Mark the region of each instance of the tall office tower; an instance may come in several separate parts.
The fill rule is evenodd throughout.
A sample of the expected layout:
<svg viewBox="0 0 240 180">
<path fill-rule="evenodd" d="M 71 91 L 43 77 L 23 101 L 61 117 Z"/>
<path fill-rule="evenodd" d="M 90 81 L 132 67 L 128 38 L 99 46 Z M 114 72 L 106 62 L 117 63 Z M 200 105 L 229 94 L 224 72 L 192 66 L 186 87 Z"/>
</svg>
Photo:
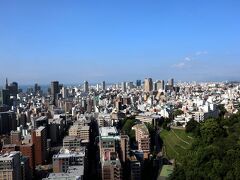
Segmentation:
<svg viewBox="0 0 240 180">
<path fill-rule="evenodd" d="M 21 145 L 21 132 L 19 131 L 11 131 L 10 134 L 10 138 L 11 144 Z"/>
<path fill-rule="evenodd" d="M 122 83 L 121 87 L 123 92 L 126 92 L 127 90 L 126 86 L 126 82 L 122 82 Z"/>
<path fill-rule="evenodd" d="M 10 100 L 10 93 L 8 89 L 1 89 L 0 92 L 0 106 L 5 105 L 11 106 L 9 105 L 11 105 Z"/>
<path fill-rule="evenodd" d="M 121 148 L 120 153 L 121 160 L 122 162 L 126 162 L 128 160 L 129 156 L 130 145 L 129 144 L 129 136 L 127 135 L 121 135 L 120 138 L 121 138 L 120 140 L 120 144 Z"/>
<path fill-rule="evenodd" d="M 96 85 L 96 90 L 99 91 L 100 89 L 99 84 Z"/>
<path fill-rule="evenodd" d="M 139 87 L 141 86 L 141 80 L 136 80 L 136 86 Z"/>
<path fill-rule="evenodd" d="M 34 85 L 34 93 L 35 95 L 38 91 L 38 84 L 36 82 Z"/>
<path fill-rule="evenodd" d="M 16 114 L 12 111 L 7 111 L 5 112 L 0 112 L 0 135 L 5 134 L 9 134 L 12 130 L 16 130 L 17 129 L 17 125 Z"/>
<path fill-rule="evenodd" d="M 6 89 L 8 89 L 10 94 L 10 96 L 12 96 L 16 97 L 18 93 L 18 83 L 16 82 L 12 82 L 9 86 L 9 83 L 8 85 L 6 80 Z"/>
<path fill-rule="evenodd" d="M 159 81 L 161 82 L 160 89 L 163 90 L 164 90 L 165 85 L 165 81 L 163 80 Z"/>
<path fill-rule="evenodd" d="M 153 82 L 153 91 L 157 91 L 158 90 L 157 87 L 157 82 Z"/>
<path fill-rule="evenodd" d="M 5 180 L 20 180 L 22 179 L 21 174 L 21 159 L 20 152 L 16 151 L 12 151 L 12 152 L 1 155 L 0 156 L 0 179 Z"/>
<path fill-rule="evenodd" d="M 134 82 L 129 82 L 127 88 L 131 90 L 134 86 L 133 83 Z"/>
<path fill-rule="evenodd" d="M 102 90 L 105 91 L 106 89 L 106 84 L 104 80 L 102 83 Z"/>
<path fill-rule="evenodd" d="M 51 84 L 51 89 L 52 103 L 53 104 L 56 106 L 57 106 L 57 95 L 59 92 L 59 82 L 57 81 L 52 81 Z"/>
<path fill-rule="evenodd" d="M 152 78 L 145 78 L 144 83 L 144 90 L 145 92 L 149 92 L 153 90 L 153 83 Z"/>
<path fill-rule="evenodd" d="M 35 165 L 40 165 L 44 164 L 47 157 L 47 129 L 45 127 L 41 126 L 39 128 L 32 131 L 32 142 L 34 145 L 35 150 L 34 155 L 35 161 Z"/>
<path fill-rule="evenodd" d="M 157 91 L 162 90 L 164 90 L 164 80 L 158 80 L 156 83 L 156 89 Z"/>
<path fill-rule="evenodd" d="M 34 93 L 35 95 L 41 91 L 41 87 L 36 83 L 34 85 Z"/>
<path fill-rule="evenodd" d="M 61 89 L 61 92 L 62 96 L 64 99 L 67 98 L 69 93 L 68 94 L 68 89 L 67 88 L 63 86 Z"/>
<path fill-rule="evenodd" d="M 172 87 L 174 86 L 174 79 L 173 78 L 168 81 L 168 85 Z"/>
<path fill-rule="evenodd" d="M 84 92 L 88 92 L 89 90 L 89 86 L 88 81 L 84 81 L 84 87 L 83 88 Z"/>
</svg>

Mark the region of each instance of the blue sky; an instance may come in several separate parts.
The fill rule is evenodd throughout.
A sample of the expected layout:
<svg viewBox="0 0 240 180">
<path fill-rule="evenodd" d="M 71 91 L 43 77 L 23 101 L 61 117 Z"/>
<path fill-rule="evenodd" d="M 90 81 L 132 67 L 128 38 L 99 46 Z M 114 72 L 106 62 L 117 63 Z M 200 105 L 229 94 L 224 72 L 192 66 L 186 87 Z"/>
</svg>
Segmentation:
<svg viewBox="0 0 240 180">
<path fill-rule="evenodd" d="M 11 81 L 16 81 L 22 84 L 30 84 L 36 82 L 43 84 L 49 83 L 52 79 L 65 83 L 80 83 L 85 79 L 92 83 L 104 80 L 108 82 L 133 81 L 147 77 L 155 79 L 167 79 L 173 77 L 178 80 L 187 81 L 195 80 L 202 81 L 240 80 L 240 0 L 137 0 L 60 0 L 41 0 L 36 1 L 16 0 L 0 0 L 0 84 L 4 84 L 6 76 Z"/>
</svg>

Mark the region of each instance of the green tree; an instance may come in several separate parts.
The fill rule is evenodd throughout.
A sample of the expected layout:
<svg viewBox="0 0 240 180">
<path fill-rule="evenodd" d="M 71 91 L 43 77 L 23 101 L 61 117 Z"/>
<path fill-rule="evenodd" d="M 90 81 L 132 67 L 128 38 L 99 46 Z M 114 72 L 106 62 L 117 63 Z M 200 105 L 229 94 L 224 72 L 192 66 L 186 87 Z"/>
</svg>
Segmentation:
<svg viewBox="0 0 240 180">
<path fill-rule="evenodd" d="M 210 119 L 200 123 L 200 132 L 199 137 L 195 138 L 192 146 L 190 150 L 179 159 L 177 163 L 173 173 L 171 179 L 225 179 L 239 179 L 240 175 L 240 139 L 239 141 L 240 133 L 240 121 L 235 121 L 240 119 L 240 113 L 227 119 L 219 118 L 221 119 Z M 228 130 L 226 133 L 226 129 Z"/>
<path fill-rule="evenodd" d="M 176 116 L 184 114 L 184 112 L 182 110 L 178 109 L 176 110 L 175 111 L 174 109 L 173 114 L 175 118 Z"/>
<path fill-rule="evenodd" d="M 189 122 L 187 123 L 185 131 L 188 133 L 192 133 L 195 135 L 193 136 L 198 136 L 200 132 L 199 133 L 200 129 L 200 123 L 199 123 L 193 119 L 189 120 L 191 121 L 187 121 Z"/>
<path fill-rule="evenodd" d="M 225 136 L 226 133 L 224 128 L 220 126 L 220 124 L 214 119 L 209 119 L 205 121 L 200 127 L 200 132 L 202 140 L 206 143 L 209 144 L 211 143 L 218 138 L 221 137 Z"/>
</svg>

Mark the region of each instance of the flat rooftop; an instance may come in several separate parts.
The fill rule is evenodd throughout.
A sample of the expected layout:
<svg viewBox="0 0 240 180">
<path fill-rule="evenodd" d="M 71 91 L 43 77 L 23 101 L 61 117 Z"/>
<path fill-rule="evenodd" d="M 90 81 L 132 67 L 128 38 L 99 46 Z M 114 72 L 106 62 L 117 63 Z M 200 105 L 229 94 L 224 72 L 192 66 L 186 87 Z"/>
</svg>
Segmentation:
<svg viewBox="0 0 240 180">
<path fill-rule="evenodd" d="M 83 176 L 84 174 L 84 166 L 69 166 L 67 172 L 69 174 L 73 176 Z"/>
<path fill-rule="evenodd" d="M 72 141 L 79 140 L 80 142 L 81 138 L 80 137 L 72 136 L 65 136 L 63 140 L 64 141 Z"/>
<path fill-rule="evenodd" d="M 118 135 L 117 129 L 114 127 L 100 127 L 99 129 L 100 135 L 101 137 L 108 136 L 114 136 Z"/>
<path fill-rule="evenodd" d="M 13 151 L 9 153 L 7 153 L 0 155 L 0 161 L 7 161 L 12 160 L 13 156 L 16 156 L 14 155 L 21 153 L 18 151 Z"/>
<path fill-rule="evenodd" d="M 53 155 L 53 158 L 63 158 L 78 157 L 85 157 L 85 149 L 87 148 L 83 147 L 81 147 L 79 148 L 74 151 L 63 148 L 60 150 L 58 154 Z"/>
<path fill-rule="evenodd" d="M 146 135 L 149 135 L 149 132 L 145 124 L 138 124 L 136 125 L 135 125 L 131 128 L 136 129 L 134 128 L 139 129 Z"/>
<path fill-rule="evenodd" d="M 63 173 L 50 173 L 48 177 L 43 179 L 44 180 L 52 180 L 50 179 L 54 180 L 52 179 L 61 180 L 67 180 L 65 179 L 70 180 L 81 180 L 81 177 L 72 175 L 73 174 Z"/>
<path fill-rule="evenodd" d="M 42 116 L 38 118 L 37 117 L 36 121 L 40 121 L 47 120 L 47 117 L 46 116 Z"/>
</svg>

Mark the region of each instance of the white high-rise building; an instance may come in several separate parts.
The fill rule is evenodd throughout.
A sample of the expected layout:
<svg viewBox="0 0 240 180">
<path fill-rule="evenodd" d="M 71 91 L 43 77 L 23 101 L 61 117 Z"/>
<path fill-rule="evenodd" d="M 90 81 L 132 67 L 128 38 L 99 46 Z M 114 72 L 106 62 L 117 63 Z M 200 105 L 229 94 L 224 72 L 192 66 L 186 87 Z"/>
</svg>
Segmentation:
<svg viewBox="0 0 240 180">
<path fill-rule="evenodd" d="M 122 86 L 121 87 L 123 92 L 126 92 L 127 91 L 126 82 L 122 82 Z"/>
</svg>

